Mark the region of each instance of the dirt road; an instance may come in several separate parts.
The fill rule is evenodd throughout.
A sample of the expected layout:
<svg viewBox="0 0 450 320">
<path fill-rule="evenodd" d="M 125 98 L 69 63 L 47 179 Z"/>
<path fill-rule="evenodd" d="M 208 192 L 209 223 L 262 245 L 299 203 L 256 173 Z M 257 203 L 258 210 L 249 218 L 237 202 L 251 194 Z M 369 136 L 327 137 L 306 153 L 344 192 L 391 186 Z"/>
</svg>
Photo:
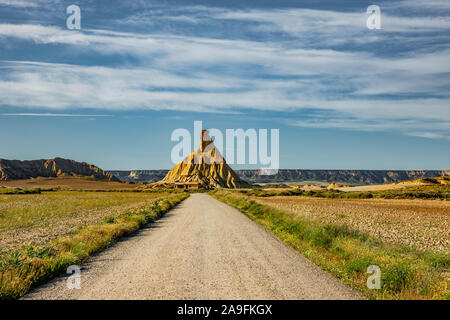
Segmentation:
<svg viewBox="0 0 450 320">
<path fill-rule="evenodd" d="M 164 218 L 92 258 L 81 270 L 81 289 L 66 289 L 67 277 L 60 277 L 41 287 L 23 298 L 28 299 L 362 299 L 360 295 L 343 284 L 338 279 L 323 271 L 261 227 L 236 210 L 205 194 L 194 194 L 175 209 L 166 214 Z"/>
</svg>

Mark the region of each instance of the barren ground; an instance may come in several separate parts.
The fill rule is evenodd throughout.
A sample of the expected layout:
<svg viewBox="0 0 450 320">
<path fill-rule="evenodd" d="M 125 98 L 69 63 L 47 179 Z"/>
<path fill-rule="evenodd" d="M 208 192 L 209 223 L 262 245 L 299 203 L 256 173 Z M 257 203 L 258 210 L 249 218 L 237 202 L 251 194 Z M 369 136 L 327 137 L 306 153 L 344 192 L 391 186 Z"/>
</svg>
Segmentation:
<svg viewBox="0 0 450 320">
<path fill-rule="evenodd" d="M 0 195 L 0 249 L 5 250 L 14 249 L 26 244 L 44 244 L 50 240 L 65 235 L 78 228 L 103 221 L 105 217 L 117 215 L 129 209 L 151 204 L 155 198 L 160 197 L 161 193 L 113 192 L 66 192 L 51 192 L 40 194 L 14 195 Z"/>
<path fill-rule="evenodd" d="M 417 248 L 444 251 L 450 250 L 450 202 L 441 200 L 424 200 L 416 199 L 412 200 L 384 199 L 335 199 L 300 197 L 278 197 L 254 198 L 260 202 L 278 209 L 287 211 L 308 219 L 317 219 L 325 223 L 347 224 L 352 227 L 387 241 L 409 245 Z"/>
</svg>

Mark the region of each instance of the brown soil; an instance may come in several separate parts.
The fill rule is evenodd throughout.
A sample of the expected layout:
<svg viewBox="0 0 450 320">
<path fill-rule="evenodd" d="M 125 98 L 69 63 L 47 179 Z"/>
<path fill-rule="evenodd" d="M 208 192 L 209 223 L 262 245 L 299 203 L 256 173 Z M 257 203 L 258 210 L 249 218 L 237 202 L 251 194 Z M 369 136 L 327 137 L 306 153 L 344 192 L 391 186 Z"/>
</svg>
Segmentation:
<svg viewBox="0 0 450 320">
<path fill-rule="evenodd" d="M 132 184 L 119 182 L 95 180 L 86 178 L 67 177 L 49 178 L 37 177 L 39 178 L 35 178 L 20 180 L 0 181 L 0 187 L 27 188 L 46 188 L 59 187 L 64 190 L 101 190 L 132 189 L 141 187 L 143 184 Z"/>
<path fill-rule="evenodd" d="M 346 224 L 352 227 L 387 241 L 409 245 L 417 248 L 444 251 L 450 250 L 450 202 L 438 200 L 418 200 L 356 199 L 332 199 L 301 197 L 269 197 L 267 198 L 254 198 L 260 202 L 275 208 L 294 213 L 309 219 L 316 219 L 326 223 Z"/>
</svg>

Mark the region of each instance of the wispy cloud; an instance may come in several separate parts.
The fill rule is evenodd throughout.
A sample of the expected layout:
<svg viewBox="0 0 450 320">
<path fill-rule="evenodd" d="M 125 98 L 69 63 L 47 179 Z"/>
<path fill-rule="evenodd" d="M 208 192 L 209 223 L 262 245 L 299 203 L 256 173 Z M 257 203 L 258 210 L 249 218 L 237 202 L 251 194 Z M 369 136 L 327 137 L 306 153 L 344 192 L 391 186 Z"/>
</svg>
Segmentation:
<svg viewBox="0 0 450 320">
<path fill-rule="evenodd" d="M 433 132 L 409 132 L 408 135 L 416 137 L 424 138 L 429 139 L 446 139 L 450 140 L 450 135 L 448 135 L 448 132 L 444 133 L 444 134 Z"/>
<path fill-rule="evenodd" d="M 110 117 L 113 115 L 99 114 L 78 114 L 58 113 L 0 113 L 0 116 L 16 116 L 23 117 L 21 116 L 28 117 Z"/>
<path fill-rule="evenodd" d="M 126 110 L 142 109 L 161 110 L 178 110 L 202 112 L 234 112 L 248 109 L 293 112 L 300 109 L 322 110 L 326 116 L 320 119 L 312 118 L 290 121 L 295 126 L 369 130 L 395 130 L 411 135 L 424 132 L 431 138 L 443 138 L 449 126 L 450 112 L 450 67 L 448 60 L 450 53 L 450 21 L 445 14 L 441 17 L 396 15 L 383 12 L 381 32 L 367 32 L 365 12 L 345 12 L 303 9 L 267 10 L 245 10 L 199 7 L 189 7 L 184 11 L 168 12 L 158 18 L 174 22 L 213 27 L 221 24 L 238 22 L 243 31 L 233 37 L 194 36 L 187 34 L 120 32 L 113 30 L 84 29 L 80 32 L 67 30 L 58 27 L 33 24 L 0 24 L 0 41 L 21 40 L 37 46 L 57 45 L 72 53 L 94 56 L 96 61 L 111 57 L 126 62 L 117 66 L 95 65 L 74 65 L 67 63 L 49 63 L 26 61 L 0 61 L 0 102 L 11 107 L 46 108 L 54 110 L 77 109 Z M 405 49 L 399 54 L 386 52 L 374 47 L 365 48 L 364 44 L 377 43 L 384 45 L 393 40 L 399 42 L 405 40 Z M 120 20 L 121 25 L 146 22 L 155 11 L 131 16 Z M 434 43 L 424 46 L 417 46 L 419 39 L 435 39 Z M 247 33 L 258 34 L 256 38 L 241 36 Z M 436 1 L 431 5 L 436 8 L 441 4 Z M 400 9 L 406 3 L 397 3 Z M 280 34 L 289 35 L 285 39 Z"/>
<path fill-rule="evenodd" d="M 23 7 L 37 7 L 38 5 L 37 1 L 18 0 L 0 0 L 0 6 L 4 6 Z"/>
<path fill-rule="evenodd" d="M 434 118 L 427 118 L 429 119 L 402 116 L 394 118 L 390 116 L 366 117 L 348 114 L 346 118 L 345 113 L 337 117 L 320 117 L 298 120 L 288 120 L 289 124 L 300 127 L 309 128 L 326 128 L 341 129 L 361 131 L 396 131 L 411 136 L 434 139 L 450 139 L 450 120 Z M 332 109 L 329 114 L 333 114 Z"/>
<path fill-rule="evenodd" d="M 402 1 L 396 1 L 388 2 L 382 5 L 391 8 L 397 8 L 404 9 L 418 8 L 422 10 L 428 10 L 426 11 L 434 10 L 438 10 L 440 14 L 444 10 L 450 10 L 450 2 L 446 0 L 429 0 L 425 1 L 419 0 L 404 0 Z M 423 13 L 423 11 L 419 13 Z"/>
<path fill-rule="evenodd" d="M 0 0 L 0 6 L 5 6 L 23 8 L 35 8 L 47 6 L 53 6 L 60 3 L 62 1 L 58 0 Z"/>
<path fill-rule="evenodd" d="M 221 19 L 242 20 L 248 20 L 258 22 L 257 28 L 269 30 L 275 28 L 281 31 L 287 32 L 298 35 L 319 34 L 337 35 L 344 39 L 351 39 L 346 31 L 354 34 L 358 33 L 360 37 L 365 38 L 369 33 L 366 27 L 366 21 L 368 17 L 366 13 L 366 8 L 362 6 L 360 12 L 343 12 L 324 10 L 298 9 L 270 10 L 240 10 L 242 11 L 231 10 L 216 14 L 215 18 Z M 382 11 L 382 29 L 386 32 L 429 32 L 446 30 L 450 28 L 450 22 L 446 16 L 403 16 L 393 15 Z"/>
</svg>

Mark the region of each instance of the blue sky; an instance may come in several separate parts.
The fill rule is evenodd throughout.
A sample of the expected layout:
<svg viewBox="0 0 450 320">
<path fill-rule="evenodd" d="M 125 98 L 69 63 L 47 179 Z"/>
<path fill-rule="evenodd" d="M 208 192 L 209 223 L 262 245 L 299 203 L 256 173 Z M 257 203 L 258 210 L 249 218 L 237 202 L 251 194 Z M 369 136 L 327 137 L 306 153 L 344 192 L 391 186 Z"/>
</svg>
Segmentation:
<svg viewBox="0 0 450 320">
<path fill-rule="evenodd" d="M 179 128 L 193 129 L 193 120 L 202 120 L 204 126 L 221 129 L 276 128 L 280 130 L 280 168 L 333 169 L 450 169 L 450 2 L 445 0 L 372 1 L 189 1 L 104 1 L 0 0 L 0 158 L 17 159 L 49 158 L 57 156 L 90 162 L 107 169 L 158 169 L 171 167 L 170 152 L 175 143 L 170 141 L 172 130 Z M 81 30 L 67 30 L 66 25 L 66 7 L 73 3 L 81 7 Z M 381 7 L 381 30 L 368 30 L 366 9 L 371 3 Z"/>
</svg>

